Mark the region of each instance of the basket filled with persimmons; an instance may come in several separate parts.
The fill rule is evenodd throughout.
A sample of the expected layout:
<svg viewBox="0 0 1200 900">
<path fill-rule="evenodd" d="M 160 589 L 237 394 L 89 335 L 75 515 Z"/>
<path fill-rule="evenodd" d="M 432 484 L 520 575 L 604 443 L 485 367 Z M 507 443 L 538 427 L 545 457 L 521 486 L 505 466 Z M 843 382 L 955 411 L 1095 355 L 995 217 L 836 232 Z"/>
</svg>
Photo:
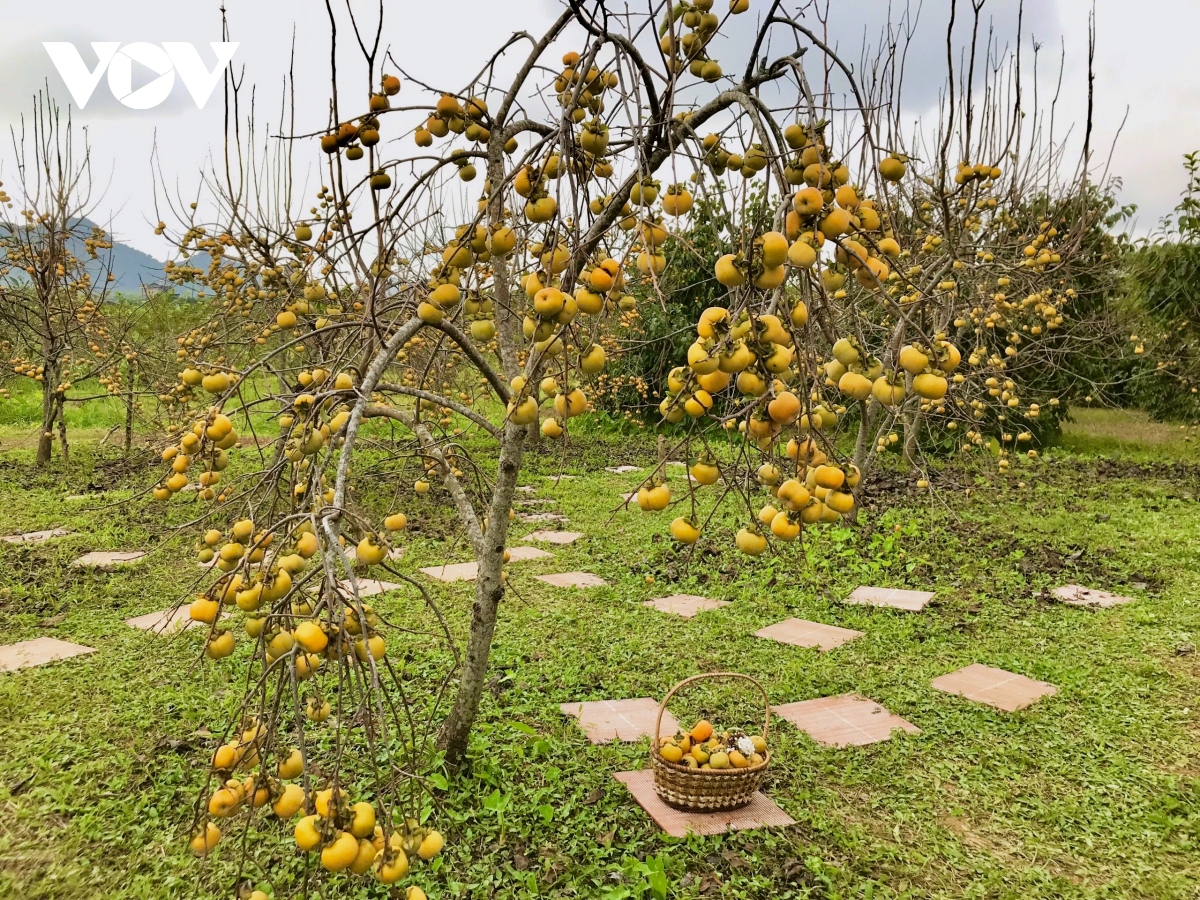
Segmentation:
<svg viewBox="0 0 1200 900">
<path fill-rule="evenodd" d="M 766 740 L 769 727 L 770 705 L 765 691 L 759 682 L 747 675 L 723 672 L 697 675 L 684 680 L 670 690 L 660 705 L 651 752 L 656 794 L 667 804 L 678 809 L 700 812 L 736 809 L 750 803 L 766 775 L 771 760 Z M 662 717 L 671 698 L 684 687 L 704 679 L 742 679 L 750 682 L 761 692 L 765 710 L 762 735 L 753 735 L 741 730 L 718 731 L 708 720 L 700 720 L 690 729 L 669 737 L 660 736 Z"/>
</svg>

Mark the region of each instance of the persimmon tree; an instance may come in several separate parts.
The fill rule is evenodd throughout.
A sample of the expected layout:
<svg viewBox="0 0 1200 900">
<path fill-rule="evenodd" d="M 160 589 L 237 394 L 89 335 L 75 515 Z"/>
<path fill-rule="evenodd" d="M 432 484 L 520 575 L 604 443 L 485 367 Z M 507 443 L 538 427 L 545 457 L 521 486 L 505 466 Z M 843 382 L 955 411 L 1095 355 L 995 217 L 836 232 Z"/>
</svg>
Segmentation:
<svg viewBox="0 0 1200 900">
<path fill-rule="evenodd" d="M 1155 417 L 1191 420 L 1193 427 L 1200 408 L 1200 358 L 1197 348 L 1195 287 L 1200 267 L 1200 152 L 1191 152 L 1183 157 L 1187 184 L 1175 212 L 1164 219 L 1156 233 L 1132 253 L 1127 275 L 1129 288 L 1132 325 L 1127 345 L 1130 356 L 1143 362 L 1134 393 L 1136 400 Z"/>
<path fill-rule="evenodd" d="M 466 85 L 422 86 L 381 49 L 382 26 L 350 20 L 363 62 L 352 93 L 343 64 L 331 85 L 329 119 L 320 129 L 261 137 L 238 108 L 241 87 L 231 82 L 227 167 L 205 174 L 199 200 L 171 204 L 180 259 L 170 277 L 204 291 L 212 317 L 180 340 L 180 377 L 172 397 L 196 413 L 164 453 L 165 468 L 154 495 L 166 500 L 196 482 L 200 559 L 215 566 L 190 614 L 209 628 L 205 654 L 248 665 L 246 703 L 217 754 L 191 846 L 207 855 L 232 819 L 269 806 L 280 819 L 304 812 L 294 838 L 325 867 L 399 881 L 413 856 L 434 856 L 442 838 L 427 826 L 437 765 L 462 763 L 482 695 L 499 607 L 506 593 L 505 546 L 524 455 L 535 434 L 559 441 L 590 407 L 588 392 L 642 304 L 672 305 L 662 288 L 669 245 L 684 246 L 696 197 L 723 210 L 720 254 L 710 265 L 722 299 L 679 327 L 697 335 L 661 390 L 660 412 L 692 466 L 688 491 L 674 498 L 660 467 L 638 490 L 637 503 L 650 512 L 677 505 L 670 533 L 687 544 L 703 530 L 695 501 L 724 478 L 717 497 L 747 510 L 736 544 L 752 555 L 855 512 L 855 490 L 879 451 L 900 435 L 915 466 L 925 438 L 960 432 L 967 447 L 993 433 L 1006 451 L 1025 446 L 1026 423 L 1041 412 L 1010 377 L 1018 365 L 1048 365 L 1071 348 L 1055 341 L 1076 293 L 1061 274 L 1076 252 L 1076 219 L 1089 213 L 1064 201 L 1044 216 L 1014 213 L 1023 196 L 1059 190 L 1060 153 L 1021 137 L 1022 106 L 988 101 L 976 117 L 977 82 L 948 72 L 946 108 L 933 131 L 901 140 L 892 54 L 878 61 L 872 85 L 858 85 L 850 68 L 803 23 L 810 4 L 771 3 L 759 11 L 752 52 L 726 74 L 713 41 L 750 4 L 701 1 L 634 15 L 571 4 L 543 35 L 514 34 Z M 477 563 L 466 640 L 460 647 L 433 595 L 394 564 L 418 493 L 440 498 L 453 513 Z M 410 614 L 405 627 L 390 623 L 367 602 L 368 572 L 400 584 Z M 230 466 L 239 429 L 260 429 L 266 416 L 277 431 L 250 466 Z M 988 45 L 984 95 L 1018 83 L 1021 68 Z M 323 183 L 308 207 L 293 194 L 295 158 L 320 160 Z M 829 83 L 839 71 L 854 102 L 844 117 Z M 450 216 L 463 185 L 479 185 L 472 210 Z M 432 672 L 431 658 L 452 659 L 448 672 Z"/>
<path fill-rule="evenodd" d="M 66 404 L 120 393 L 127 368 L 138 354 L 128 340 L 126 323 L 113 321 L 108 314 L 112 305 L 111 236 L 87 218 L 93 204 L 90 153 L 85 139 L 80 143 L 68 112 L 65 116 L 54 102 L 38 94 L 31 115 L 11 131 L 16 180 L 7 188 L 0 184 L 0 344 L 6 375 L 35 380 L 41 387 L 42 407 L 37 463 L 49 463 L 56 430 L 64 460 L 69 452 L 65 414 Z"/>
</svg>

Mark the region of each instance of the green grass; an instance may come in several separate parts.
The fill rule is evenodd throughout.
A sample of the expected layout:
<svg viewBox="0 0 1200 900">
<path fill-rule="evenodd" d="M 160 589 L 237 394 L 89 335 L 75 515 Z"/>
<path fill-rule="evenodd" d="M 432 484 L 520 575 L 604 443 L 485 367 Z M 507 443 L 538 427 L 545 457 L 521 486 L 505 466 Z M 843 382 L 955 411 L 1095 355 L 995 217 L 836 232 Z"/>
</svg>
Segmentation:
<svg viewBox="0 0 1200 900">
<path fill-rule="evenodd" d="M 41 415 L 41 385 L 26 378 L 16 378 L 8 383 L 9 397 L 0 399 L 0 452 L 36 448 L 39 438 Z M 76 440 L 99 441 L 113 427 L 124 422 L 125 408 L 120 398 L 106 398 L 82 403 L 68 403 L 65 409 L 69 441 L 73 444 Z M 102 389 L 92 382 L 82 388 L 99 394 Z"/>
<path fill-rule="evenodd" d="M 616 510 L 639 476 L 606 474 L 603 465 L 652 462 L 650 442 L 598 433 L 567 452 L 545 446 L 529 458 L 524 479 L 589 538 L 553 551 L 555 559 L 513 564 L 470 765 L 451 779 L 436 820 L 450 842 L 439 864 L 415 875 L 432 897 L 727 898 L 1188 898 L 1200 895 L 1200 658 L 1186 650 L 1200 639 L 1200 579 L 1193 552 L 1200 538 L 1200 475 L 1187 444 L 1131 440 L 1093 424 L 1007 478 L 956 464 L 935 474 L 936 497 L 915 493 L 902 473 L 881 472 L 861 529 L 810 531 L 806 542 L 752 562 L 732 550 L 732 534 L 745 518 L 731 509 L 717 516 L 690 557 L 664 537 L 669 515 Z M 200 571 L 171 527 L 187 519 L 193 504 L 149 505 L 139 495 L 155 474 L 82 445 L 69 468 L 38 472 L 25 451 L 0 455 L 0 533 L 63 525 L 76 533 L 33 548 L 0 544 L 0 617 L 5 643 L 46 635 L 87 643 L 101 653 L 0 677 L 0 898 L 231 897 L 237 847 L 227 843 L 203 866 L 183 847 L 208 758 L 240 695 L 237 660 L 198 662 L 199 633 L 163 641 L 126 627 L 122 619 L 168 606 L 188 594 Z M 727 668 L 758 677 L 775 704 L 857 690 L 919 726 L 922 733 L 863 748 L 825 750 L 779 719 L 772 722 L 773 769 L 764 789 L 798 822 L 795 828 L 681 840 L 662 837 L 611 774 L 645 765 L 648 743 L 593 746 L 557 708 L 564 701 L 661 695 L 687 675 Z M 930 679 L 976 661 L 1052 682 L 1060 692 L 1024 712 L 1009 714 L 932 690 Z M 866 636 L 826 655 L 756 639 L 754 630 L 792 615 L 866 631 Z M 280 899 L 298 890 L 303 864 L 284 828 L 264 826 L 250 878 Z M 937 601 L 921 615 L 845 606 L 837 601 L 860 583 L 934 589 Z M 1094 613 L 1047 602 L 1046 589 L 1072 581 L 1134 594 L 1134 604 Z M 401 570 L 467 558 L 462 539 L 430 527 L 407 542 Z M 683 697 L 675 714 L 753 718 L 754 698 L 731 689 Z M 143 564 L 106 575 L 73 571 L 67 563 L 85 549 L 155 547 Z M 688 621 L 643 608 L 641 600 L 674 592 L 707 594 L 734 602 Z M 596 572 L 612 586 L 577 592 L 549 588 L 532 576 L 571 568 Z M 432 586 L 460 636 L 470 613 L 470 587 Z M 378 884 L 338 876 L 322 897 L 384 897 Z M 400 591 L 375 604 L 390 619 L 416 615 L 417 600 Z M 413 521 L 446 522 L 433 495 L 404 503 Z M 101 504 L 63 499 L 99 487 L 114 489 Z M 554 485 L 544 476 L 561 470 L 581 477 Z M 519 525 L 512 541 L 541 526 Z"/>
<path fill-rule="evenodd" d="M 1177 461 L 1200 462 L 1200 438 L 1194 425 L 1154 421 L 1144 412 L 1131 410 L 1100 408 L 1080 408 L 1072 410 L 1071 420 L 1064 425 L 1062 447 L 1081 455 L 1103 456 L 1142 461 Z"/>
</svg>

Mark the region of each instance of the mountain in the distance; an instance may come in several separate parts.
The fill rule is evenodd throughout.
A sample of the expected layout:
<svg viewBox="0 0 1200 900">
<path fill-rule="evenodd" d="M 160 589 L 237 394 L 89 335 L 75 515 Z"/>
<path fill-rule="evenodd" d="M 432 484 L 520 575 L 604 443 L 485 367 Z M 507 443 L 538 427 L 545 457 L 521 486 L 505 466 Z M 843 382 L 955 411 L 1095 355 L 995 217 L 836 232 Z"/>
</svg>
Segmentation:
<svg viewBox="0 0 1200 900">
<path fill-rule="evenodd" d="M 88 262 L 87 267 L 98 287 L 109 269 L 115 277 L 108 289 L 110 293 L 143 295 L 146 289 L 160 289 L 167 286 L 164 263 L 145 252 L 111 239 L 112 248 L 98 251 L 99 260 Z M 90 234 L 94 223 L 85 218 L 74 221 L 70 226 L 73 236 L 69 242 L 69 252 L 80 260 L 87 260 L 87 251 L 84 245 L 84 238 Z M 10 277 L 22 277 L 24 272 L 18 269 L 10 273 Z M 4 254 L 0 250 L 0 261 Z"/>
<path fill-rule="evenodd" d="M 109 270 L 115 277 L 108 287 L 108 293 L 139 296 L 165 289 L 174 290 L 177 295 L 191 297 L 197 292 L 192 285 L 171 285 L 166 280 L 164 263 L 145 252 L 113 239 L 110 234 L 111 248 L 98 251 L 98 259 L 86 263 L 94 284 L 100 286 Z M 69 243 L 69 252 L 80 260 L 87 260 L 87 251 L 83 240 L 89 236 L 94 225 L 89 219 L 82 218 L 72 222 L 71 229 L 73 235 Z M 206 253 L 195 253 L 188 262 L 191 266 L 206 268 L 211 260 Z M 9 277 L 20 279 L 25 275 L 19 268 L 9 273 Z M 0 249 L 0 263 L 4 252 Z"/>
<path fill-rule="evenodd" d="M 115 276 L 111 289 L 118 293 L 142 295 L 145 286 L 151 288 L 165 286 L 164 263 L 149 254 L 115 240 L 110 237 L 112 249 L 101 251 L 101 258 Z M 78 234 L 92 227 L 92 223 L 85 219 L 77 223 L 82 227 L 76 230 Z M 79 245 L 71 249 L 82 258 L 85 252 L 81 241 L 75 241 Z"/>
</svg>

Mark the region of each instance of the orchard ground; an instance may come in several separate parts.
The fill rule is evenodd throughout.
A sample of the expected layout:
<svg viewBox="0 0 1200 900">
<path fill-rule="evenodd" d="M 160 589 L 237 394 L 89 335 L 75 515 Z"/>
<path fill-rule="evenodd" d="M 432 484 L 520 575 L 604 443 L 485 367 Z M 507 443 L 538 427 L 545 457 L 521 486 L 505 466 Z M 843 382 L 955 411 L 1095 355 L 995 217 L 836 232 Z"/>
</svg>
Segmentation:
<svg viewBox="0 0 1200 900">
<path fill-rule="evenodd" d="M 866 491 L 862 527 L 810 529 L 804 542 L 752 561 L 734 550 L 733 533 L 747 518 L 726 503 L 689 554 L 665 537 L 672 512 L 650 514 L 620 505 L 657 459 L 651 440 L 598 429 L 566 446 L 543 442 L 527 457 L 521 497 L 525 512 L 557 512 L 586 537 L 568 545 L 540 544 L 554 557 L 511 564 L 486 696 L 466 769 L 449 776 L 430 821 L 447 834 L 447 851 L 414 878 L 432 897 L 729 898 L 1195 897 L 1200 891 L 1200 575 L 1200 447 L 1173 426 L 1152 424 L 1131 413 L 1083 410 L 1056 446 L 1002 478 L 990 458 L 948 464 L 930 475 L 934 492 L 917 492 L 912 477 L 886 466 Z M 36 545 L 0 544 L 0 617 L 5 643 L 50 636 L 95 647 L 96 653 L 0 677 L 0 898 L 234 897 L 234 840 L 200 863 L 185 846 L 207 764 L 244 691 L 228 661 L 202 660 L 199 628 L 165 639 L 128 627 L 123 620 L 188 600 L 204 574 L 193 559 L 194 531 L 173 532 L 197 512 L 194 499 L 155 504 L 145 495 L 160 464 L 145 452 L 129 462 L 99 441 L 120 412 L 75 412 L 72 462 L 35 469 L 29 428 L 13 413 L 0 426 L 0 535 L 62 526 L 73 533 Z M 692 673 L 723 669 L 759 678 L 775 704 L 858 691 L 921 729 L 865 748 L 824 749 L 780 719 L 772 721 L 773 768 L 763 790 L 798 823 L 786 829 L 676 839 L 663 836 L 612 774 L 647 766 L 648 743 L 591 745 L 560 702 L 655 696 Z M 935 690 L 930 680 L 976 662 L 1051 682 L 1059 693 L 1010 714 Z M 400 572 L 471 558 L 436 490 L 403 500 L 411 521 Z M 268 818 L 255 827 L 252 881 L 275 897 L 291 896 L 305 869 L 287 826 Z M 823 654 L 754 637 L 756 630 L 791 616 L 856 629 L 866 636 Z M 731 687 L 701 691 L 672 706 L 677 716 L 751 725 L 757 701 Z M 839 603 L 863 584 L 935 590 L 934 603 L 918 614 Z M 1053 602 L 1051 588 L 1075 582 L 1136 597 L 1131 604 L 1096 612 Z M 645 608 L 642 601 L 672 593 L 697 594 L 733 602 L 688 620 Z M 421 630 L 428 616 L 410 588 L 371 599 L 389 623 Z M 445 668 L 435 641 L 389 636 L 389 654 L 414 671 Z M 71 568 L 72 559 L 95 549 L 150 549 L 146 560 L 106 573 Z M 424 580 L 461 636 L 469 615 L 470 587 Z M 594 572 L 610 586 L 578 590 L 552 587 L 534 576 L 563 571 Z M 324 897 L 384 897 L 382 885 L 338 875 Z M 377 480 L 380 493 L 409 490 L 407 476 Z M 555 523 L 517 523 L 510 547 L 529 533 Z M 641 466 L 642 473 L 610 474 L 619 463 Z"/>
</svg>

